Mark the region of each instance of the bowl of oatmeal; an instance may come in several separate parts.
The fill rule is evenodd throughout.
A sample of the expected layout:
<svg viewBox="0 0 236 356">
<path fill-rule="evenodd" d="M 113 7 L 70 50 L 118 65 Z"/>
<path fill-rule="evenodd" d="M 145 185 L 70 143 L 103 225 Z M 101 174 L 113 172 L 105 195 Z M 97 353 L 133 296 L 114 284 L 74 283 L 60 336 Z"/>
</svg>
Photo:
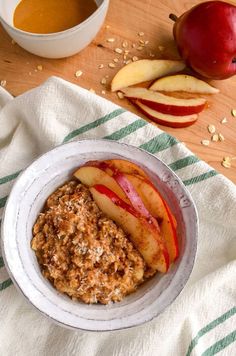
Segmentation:
<svg viewBox="0 0 236 356">
<path fill-rule="evenodd" d="M 191 197 L 181 181 L 164 163 L 154 156 L 133 146 L 105 140 L 85 140 L 70 143 L 57 147 L 38 158 L 20 175 L 13 188 L 6 205 L 2 225 L 2 245 L 6 266 L 13 281 L 31 304 L 49 318 L 63 326 L 78 329 L 97 331 L 117 330 L 139 325 L 156 317 L 177 297 L 186 283 L 193 267 L 197 244 L 198 222 L 196 209 Z M 179 255 L 175 262 L 167 269 L 166 273 L 161 273 L 148 262 L 135 240 L 132 240 L 123 225 L 102 209 L 91 189 L 73 175 L 75 171 L 89 161 L 115 160 L 124 159 L 135 163 L 146 172 L 173 212 L 177 223 L 177 235 L 179 247 Z M 145 240 L 146 233 L 145 228 L 139 235 Z"/>
</svg>

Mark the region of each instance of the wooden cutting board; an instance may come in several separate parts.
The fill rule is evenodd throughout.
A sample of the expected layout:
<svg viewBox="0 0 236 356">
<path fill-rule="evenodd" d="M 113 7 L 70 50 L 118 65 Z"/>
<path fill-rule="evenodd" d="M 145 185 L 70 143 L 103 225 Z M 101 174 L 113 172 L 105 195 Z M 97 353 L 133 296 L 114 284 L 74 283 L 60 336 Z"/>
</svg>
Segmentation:
<svg viewBox="0 0 236 356">
<path fill-rule="evenodd" d="M 144 117 L 128 101 L 119 99 L 116 94 L 110 92 L 109 85 L 113 76 L 123 64 L 123 55 L 115 53 L 114 48 L 124 49 L 121 44 L 126 40 L 128 44 L 126 49 L 130 51 L 127 55 L 127 59 L 134 56 L 140 58 L 152 58 L 175 59 L 179 58 L 172 35 L 173 22 L 168 17 L 170 13 L 174 13 L 178 16 L 194 5 L 201 2 L 193 0 L 186 1 L 180 0 L 175 2 L 171 0 L 111 0 L 107 17 L 104 25 L 98 35 L 90 45 L 80 53 L 70 58 L 57 60 L 45 59 L 35 56 L 20 48 L 17 44 L 13 44 L 11 40 L 4 30 L 0 27 L 0 81 L 6 81 L 6 88 L 12 95 L 16 96 L 40 84 L 50 76 L 55 75 L 88 89 L 92 88 L 100 95 Z M 200 114 L 198 121 L 189 128 L 175 129 L 159 126 L 163 130 L 169 133 L 185 143 L 198 157 L 204 160 L 221 173 L 236 183 L 236 160 L 233 159 L 231 169 L 224 168 L 221 163 L 224 156 L 236 157 L 236 119 L 231 114 L 231 110 L 236 108 L 236 76 L 227 80 L 213 82 L 211 83 L 220 89 L 220 94 L 208 96 L 209 108 Z M 210 124 L 215 125 L 217 132 L 222 134 L 226 140 L 219 142 L 211 142 L 208 147 L 202 145 L 201 141 L 205 139 L 211 140 L 211 136 L 206 128 Z M 142 51 L 137 49 L 139 40 L 149 41 Z M 116 58 L 120 59 L 114 69 L 107 66 Z M 108 75 L 107 85 L 101 85 L 100 80 Z M 83 73 L 78 79 L 74 73 L 80 69 Z M 221 125 L 221 121 L 225 116 L 228 122 Z M 107 42 L 108 38 L 114 38 L 114 42 Z M 138 32 L 143 32 L 144 36 L 139 36 Z M 99 64 L 103 64 L 103 68 L 99 69 Z M 131 47 L 135 43 L 135 48 Z"/>
</svg>

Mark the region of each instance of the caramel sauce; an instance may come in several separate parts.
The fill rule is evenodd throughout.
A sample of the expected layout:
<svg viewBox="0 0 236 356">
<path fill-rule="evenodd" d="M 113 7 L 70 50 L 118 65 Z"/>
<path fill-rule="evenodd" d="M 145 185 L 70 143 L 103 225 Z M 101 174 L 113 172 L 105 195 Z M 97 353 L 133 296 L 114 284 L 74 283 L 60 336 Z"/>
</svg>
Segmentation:
<svg viewBox="0 0 236 356">
<path fill-rule="evenodd" d="M 96 2 L 93 0 L 22 0 L 17 6 L 14 13 L 13 22 L 15 27 L 24 31 L 33 33 L 44 34 L 53 33 L 63 31 L 73 27 L 79 24 L 88 18 L 97 8 Z"/>
</svg>

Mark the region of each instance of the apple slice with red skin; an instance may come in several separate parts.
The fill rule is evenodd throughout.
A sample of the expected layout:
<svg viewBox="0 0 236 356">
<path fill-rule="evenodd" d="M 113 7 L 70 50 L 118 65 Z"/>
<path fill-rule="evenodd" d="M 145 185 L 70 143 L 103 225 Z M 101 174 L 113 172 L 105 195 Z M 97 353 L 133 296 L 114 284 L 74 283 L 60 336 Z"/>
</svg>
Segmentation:
<svg viewBox="0 0 236 356">
<path fill-rule="evenodd" d="M 188 75 L 184 74 L 179 74 L 177 75 L 167 76 L 156 80 L 149 88 L 151 90 L 156 91 L 177 92 L 175 91 L 183 92 L 205 94 L 215 94 L 219 92 L 219 89 L 213 87 L 209 84 L 208 83 L 193 76 Z"/>
<path fill-rule="evenodd" d="M 179 253 L 178 242 L 176 230 L 176 221 L 171 212 L 170 208 L 156 188 L 151 182 L 151 181 L 137 176 L 125 174 L 126 179 L 128 179 L 140 197 L 144 205 L 151 215 L 157 219 L 159 223 L 160 228 L 160 232 L 166 244 L 170 259 L 170 263 L 174 261 L 178 257 Z M 132 204 L 132 196 L 129 197 Z"/>
<path fill-rule="evenodd" d="M 161 125 L 169 127 L 178 128 L 182 128 L 190 126 L 196 122 L 198 118 L 197 114 L 188 115 L 184 116 L 176 116 L 172 115 L 164 114 L 152 109 L 138 100 L 134 100 L 133 102 L 140 110 L 142 112 L 149 118 L 153 121 Z"/>
<path fill-rule="evenodd" d="M 156 79 L 165 75 L 175 73 L 180 71 L 184 69 L 185 65 L 183 62 L 174 60 L 163 60 L 159 59 L 155 60 L 147 59 L 143 59 L 138 61 L 133 62 L 121 68 L 114 77 L 111 83 L 111 89 L 113 92 L 129 86 L 143 82 Z"/>
<path fill-rule="evenodd" d="M 169 256 L 166 248 L 161 236 L 153 225 L 148 223 L 146 219 L 142 216 L 131 206 L 123 201 L 113 192 L 108 188 L 102 185 L 96 185 L 90 188 L 91 193 L 98 206 L 103 212 L 106 215 L 118 224 L 128 234 L 131 241 L 143 257 L 148 266 L 163 273 L 167 272 L 169 267 Z"/>
<path fill-rule="evenodd" d="M 195 114 L 200 112 L 205 108 L 206 100 L 202 98 L 184 99 L 176 98 L 159 93 L 149 90 L 145 88 L 135 87 L 130 88 L 126 88 L 121 90 L 127 98 L 132 99 L 138 99 L 142 103 L 152 109 L 164 114 L 166 114 L 178 116 L 182 116 Z"/>
<path fill-rule="evenodd" d="M 84 184 L 89 187 L 93 186 L 97 184 L 101 184 L 107 187 L 113 191 L 122 199 L 128 204 L 130 203 L 130 202 L 127 196 L 113 177 L 106 172 L 106 170 L 97 166 L 92 166 L 91 163 L 87 162 L 87 164 L 79 168 L 78 169 L 74 174 L 74 176 L 78 179 Z M 103 167 L 102 165 L 101 163 L 101 167 Z"/>
<path fill-rule="evenodd" d="M 132 183 L 127 177 L 126 174 L 123 173 L 117 170 L 114 170 L 112 176 L 119 185 L 123 191 L 124 191 L 130 202 L 135 210 L 137 211 L 148 220 L 148 222 L 153 224 L 157 228 L 158 232 L 160 232 L 160 228 L 158 223 L 156 219 L 152 216 L 150 212 L 145 206 L 139 194 Z"/>
<path fill-rule="evenodd" d="M 104 170 L 111 175 L 113 174 L 114 169 L 116 169 L 121 172 L 129 174 L 139 175 L 148 178 L 148 176 L 143 169 L 142 169 L 137 165 L 134 163 L 127 160 L 121 159 L 110 159 L 112 160 L 108 160 L 100 161 L 99 160 L 93 161 L 89 161 L 84 165 L 94 166 Z"/>
</svg>

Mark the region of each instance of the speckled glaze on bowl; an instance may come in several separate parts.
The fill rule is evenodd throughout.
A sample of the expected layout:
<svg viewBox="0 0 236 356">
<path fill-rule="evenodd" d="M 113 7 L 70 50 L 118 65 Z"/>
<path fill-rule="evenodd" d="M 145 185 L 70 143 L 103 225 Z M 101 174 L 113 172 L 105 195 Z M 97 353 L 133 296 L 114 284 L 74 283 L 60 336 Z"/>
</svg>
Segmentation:
<svg viewBox="0 0 236 356">
<path fill-rule="evenodd" d="M 142 150 L 128 145 L 106 140 L 83 140 L 59 146 L 43 155 L 31 164 L 18 178 L 12 190 L 7 202 L 2 223 L 2 247 L 7 268 L 15 284 L 29 301 L 42 313 L 63 326 L 79 329 L 98 331 L 116 330 L 136 326 L 152 319 L 160 314 L 167 306 L 171 304 L 181 291 L 186 283 L 193 268 L 197 245 L 198 223 L 196 208 L 190 195 L 181 181 L 165 164 L 154 156 Z M 111 158 L 122 158 L 133 161 L 147 171 L 156 186 L 172 208 L 178 223 L 178 237 L 180 245 L 180 256 L 167 274 L 163 275 L 159 273 L 141 286 L 132 294 L 128 296 L 121 302 L 109 305 L 87 305 L 83 303 L 73 301 L 68 297 L 56 291 L 48 281 L 41 274 L 34 252 L 29 245 L 32 238 L 32 227 L 48 196 L 59 186 L 70 178 L 75 169 L 89 160 L 113 159 Z"/>
</svg>

